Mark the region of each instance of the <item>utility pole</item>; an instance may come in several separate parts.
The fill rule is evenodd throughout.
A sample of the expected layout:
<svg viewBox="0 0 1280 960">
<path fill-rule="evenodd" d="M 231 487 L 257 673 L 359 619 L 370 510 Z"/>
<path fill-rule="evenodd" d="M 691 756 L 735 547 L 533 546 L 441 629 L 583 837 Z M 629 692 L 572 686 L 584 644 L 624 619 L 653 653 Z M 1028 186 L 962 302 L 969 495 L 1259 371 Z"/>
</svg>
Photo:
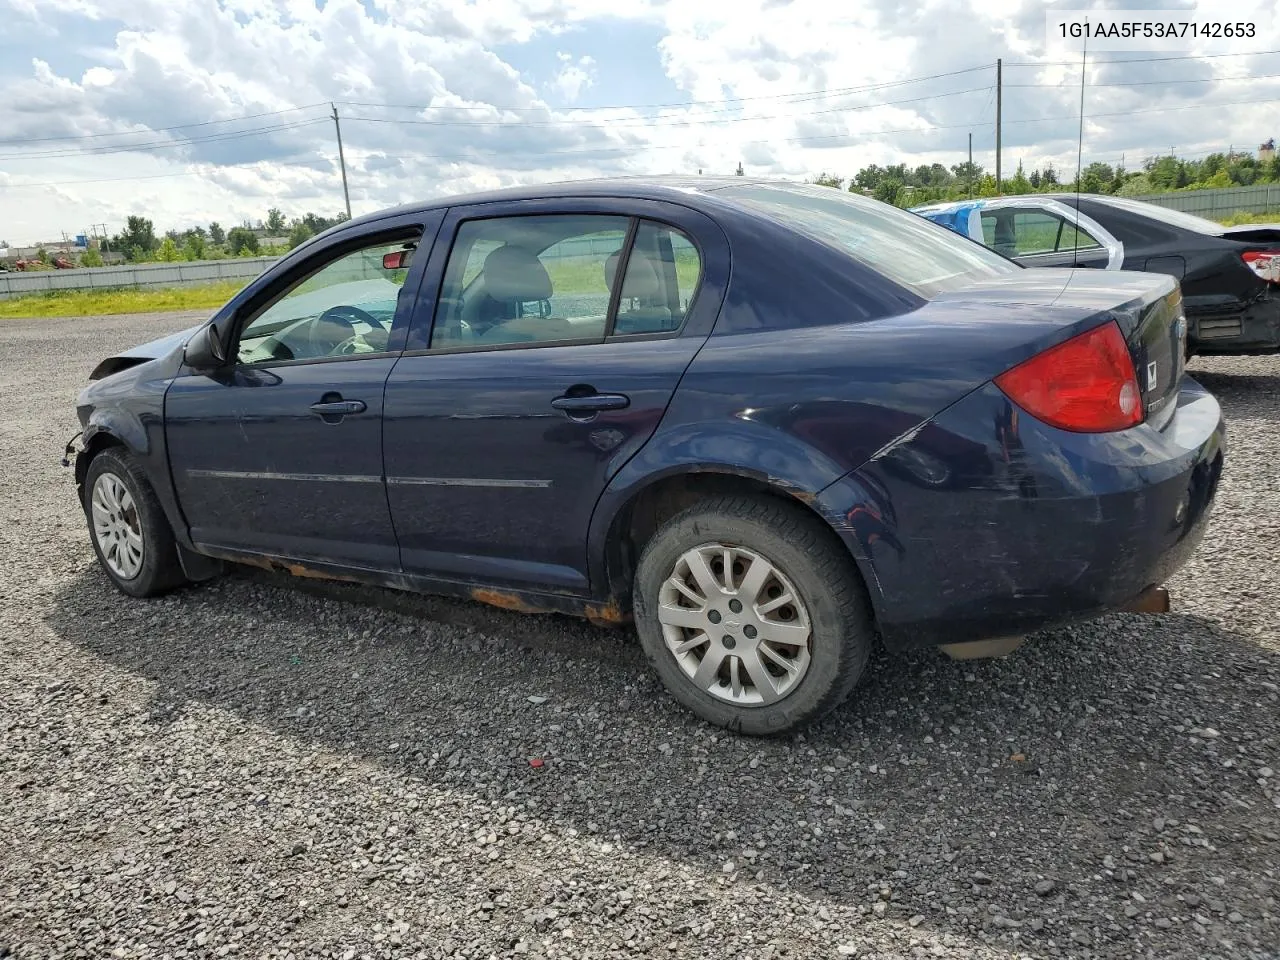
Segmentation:
<svg viewBox="0 0 1280 960">
<path fill-rule="evenodd" d="M 340 129 L 339 116 L 335 105 L 331 102 L 332 116 L 335 126 L 343 186 L 345 206 L 347 218 L 351 220 L 351 211 L 345 162 Z"/>
<path fill-rule="evenodd" d="M 1002 59 L 998 59 L 996 77 L 996 108 L 995 131 L 995 149 L 996 153 L 995 162 L 996 194 L 1001 195 L 1001 153 L 1002 131 Z"/>
<path fill-rule="evenodd" d="M 971 131 L 968 136 L 968 157 L 967 180 L 969 199 L 973 198 L 973 185 L 972 181 L 973 171 L 972 135 Z"/>
</svg>

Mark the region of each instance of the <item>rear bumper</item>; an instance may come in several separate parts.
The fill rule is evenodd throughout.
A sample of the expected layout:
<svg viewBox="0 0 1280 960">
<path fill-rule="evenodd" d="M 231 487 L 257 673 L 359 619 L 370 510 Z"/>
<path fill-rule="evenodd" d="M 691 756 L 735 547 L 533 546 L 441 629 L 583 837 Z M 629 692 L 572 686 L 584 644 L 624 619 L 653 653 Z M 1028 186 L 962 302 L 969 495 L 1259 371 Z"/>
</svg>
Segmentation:
<svg viewBox="0 0 1280 960">
<path fill-rule="evenodd" d="M 1270 295 L 1256 301 L 1241 313 L 1221 316 L 1190 316 L 1189 346 L 1196 355 L 1216 355 L 1272 354 L 1280 351 L 1280 296 Z"/>
<path fill-rule="evenodd" d="M 1118 434 L 1084 435 L 1055 430 L 1021 412 L 990 383 L 946 411 L 915 434 L 822 491 L 818 504 L 854 554 L 868 584 L 883 638 L 891 649 L 948 644 L 1019 634 L 1124 608 L 1147 589 L 1163 582 L 1189 560 L 1203 536 L 1223 465 L 1225 428 L 1217 399 L 1186 377 L 1175 414 L 1161 431 L 1145 425 Z"/>
</svg>

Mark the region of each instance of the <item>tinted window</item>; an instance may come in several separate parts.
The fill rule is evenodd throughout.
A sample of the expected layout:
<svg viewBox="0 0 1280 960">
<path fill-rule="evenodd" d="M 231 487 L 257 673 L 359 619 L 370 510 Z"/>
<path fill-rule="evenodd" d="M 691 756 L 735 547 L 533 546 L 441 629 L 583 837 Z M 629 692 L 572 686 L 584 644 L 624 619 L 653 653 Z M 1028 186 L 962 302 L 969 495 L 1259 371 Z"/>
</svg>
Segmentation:
<svg viewBox="0 0 1280 960">
<path fill-rule="evenodd" d="M 923 297 L 930 297 L 946 290 L 955 289 L 984 278 L 1008 274 L 1020 268 L 974 242 L 910 212 L 848 192 L 812 185 L 788 184 L 748 185 L 726 187 L 715 195 L 732 200 L 840 250 Z"/>
<path fill-rule="evenodd" d="M 627 260 L 626 277 L 620 296 L 614 334 L 620 336 L 649 333 L 673 332 L 680 327 L 698 286 L 701 274 L 701 261 L 695 245 L 680 231 L 648 221 L 641 221 L 636 233 L 635 243 Z M 609 266 L 610 287 L 612 287 L 614 270 Z"/>
<path fill-rule="evenodd" d="M 1042 255 L 1101 247 L 1100 243 L 1086 231 L 1075 226 L 1058 215 L 1041 210 L 1008 208 L 982 214 L 984 242 L 998 252 L 1009 257 Z"/>
<path fill-rule="evenodd" d="M 373 245 L 332 260 L 273 301 L 241 331 L 237 357 L 240 363 L 273 362 L 381 352 L 386 348 L 399 297 L 407 275 L 409 258 L 404 259 L 405 266 L 393 270 L 383 267 L 384 254 L 408 251 L 411 258 L 414 244 L 408 241 Z"/>
<path fill-rule="evenodd" d="M 623 248 L 629 224 L 627 217 L 584 215 L 550 215 L 466 221 L 460 226 L 448 263 L 431 341 L 432 348 L 604 339 L 610 299 L 609 260 Z"/>
<path fill-rule="evenodd" d="M 1222 236 L 1225 229 L 1223 225 L 1189 214 L 1152 203 L 1116 197 L 1091 197 L 1090 200 L 1104 206 L 1111 206 L 1149 217 L 1180 228 L 1214 236 Z"/>
</svg>

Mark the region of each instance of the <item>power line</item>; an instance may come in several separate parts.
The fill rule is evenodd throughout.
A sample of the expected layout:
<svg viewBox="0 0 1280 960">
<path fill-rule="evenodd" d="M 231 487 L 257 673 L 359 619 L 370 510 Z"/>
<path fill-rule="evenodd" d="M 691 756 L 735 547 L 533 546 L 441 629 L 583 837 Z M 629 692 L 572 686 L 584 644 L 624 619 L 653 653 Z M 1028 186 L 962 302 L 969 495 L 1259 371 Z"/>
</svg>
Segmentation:
<svg viewBox="0 0 1280 960">
<path fill-rule="evenodd" d="M 1277 54 L 1279 50 L 1249 52 L 1174 56 L 1170 57 L 1138 58 L 1111 60 L 1096 60 L 1094 65 L 1108 65 L 1117 64 L 1163 62 L 1227 58 L 1251 56 L 1263 56 Z M 1030 67 L 1057 66 L 1076 66 L 1076 61 L 1027 61 L 1015 62 L 1005 62 L 1005 66 Z"/>
<path fill-rule="evenodd" d="M 392 109 L 431 110 L 477 110 L 509 112 L 533 112 L 604 111 L 630 109 L 674 109 L 692 106 L 798 98 L 792 102 L 801 102 L 833 96 L 840 96 L 895 87 L 991 69 L 989 63 L 975 67 L 912 78 L 860 86 L 747 97 L 731 97 L 714 100 L 694 100 L 677 102 L 642 104 L 616 104 L 592 106 L 559 106 L 519 107 L 488 105 L 464 106 L 425 104 L 393 104 L 364 101 L 339 100 L 334 102 L 348 106 L 377 107 Z"/>
<path fill-rule="evenodd" d="M 1220 77 L 1173 80 L 1141 81 L 1094 83 L 1088 83 L 1089 89 L 1100 88 L 1120 88 L 1136 86 L 1166 86 L 1178 84 L 1185 84 L 1231 82 L 1267 80 L 1280 78 L 1280 74 L 1237 77 Z M 1005 84 L 1005 88 L 1038 88 L 1042 89 L 1069 88 L 1074 89 L 1079 85 L 1074 82 L 1065 84 Z"/>
<path fill-rule="evenodd" d="M 722 124 L 765 120 L 792 119 L 835 113 L 844 113 L 932 100 L 992 90 L 989 85 L 945 93 L 870 104 L 852 105 L 798 113 L 708 119 L 695 117 L 691 119 L 673 119 L 669 122 L 661 123 L 649 122 L 629 123 L 607 122 L 608 129 L 662 129 L 708 123 Z M 442 120 L 348 116 L 348 121 L 426 126 L 493 127 L 517 128 L 540 127 L 566 127 L 574 124 L 564 121 L 488 121 Z"/>
<path fill-rule="evenodd" d="M 925 127 L 908 127 L 789 138 L 768 138 L 739 141 L 743 145 L 791 143 L 796 144 L 814 144 L 833 141 L 846 141 L 851 145 L 873 137 L 895 134 L 910 134 L 925 135 L 943 131 L 994 127 L 994 121 L 975 120 L 967 123 L 936 124 Z M 595 157 L 619 155 L 633 155 L 641 151 L 689 150 L 703 148 L 703 144 L 682 144 L 672 144 L 601 146 L 581 149 L 549 151 L 536 155 L 552 161 L 565 157 Z M 1091 114 L 1090 119 L 1168 112 L 1179 110 L 1213 108 L 1242 105 L 1267 105 L 1278 103 L 1280 99 L 1265 100 L 1247 100 L 1218 103 L 1191 104 L 1135 111 L 1121 111 Z M 404 154 L 388 154 L 380 152 L 367 152 L 367 158 L 389 160 L 427 160 L 455 163 L 477 163 L 476 155 Z M 99 182 L 122 182 L 153 177 L 78 181 L 49 181 L 6 184 L 6 188 L 27 187 Z M 1003 121 L 1006 125 L 1054 122 L 1078 121 L 1079 114 Z M 201 175 L 194 172 L 161 176 Z M 492 154 L 495 148 L 480 148 Z"/>
<path fill-rule="evenodd" d="M 80 149 L 71 149 L 34 153 L 0 154 L 0 160 L 48 159 L 70 157 L 106 155 L 222 142 L 270 133 L 303 128 L 328 122 L 328 118 L 313 119 L 269 126 L 240 131 L 228 131 L 203 137 L 163 140 L 119 146 L 113 145 Z"/>
<path fill-rule="evenodd" d="M 626 109 L 659 109 L 773 100 L 790 100 L 797 103 L 812 100 L 891 88 L 990 69 L 987 64 L 974 67 L 893 81 L 858 86 L 747 97 L 731 97 L 723 99 L 652 104 L 616 104 L 593 106 L 527 106 L 523 107 L 488 105 L 472 106 L 393 104 L 364 101 L 337 100 L 332 102 L 342 105 L 394 109 L 429 110 L 476 110 L 510 112 L 602 112 Z M 114 137 L 142 136 L 225 123 L 232 123 L 325 107 L 328 102 L 319 102 L 301 106 L 250 115 L 141 130 L 66 136 L 30 138 L 0 138 L 0 145 L 15 145 L 60 142 L 75 142 Z"/>
<path fill-rule="evenodd" d="M 32 143 L 78 141 L 115 137 L 150 135 L 158 133 L 224 123 L 233 123 L 248 120 L 280 115 L 322 107 L 323 103 L 318 103 L 274 111 L 238 117 L 190 123 L 167 127 L 149 128 L 142 130 L 54 137 L 0 139 L 0 145 L 18 145 Z"/>
</svg>

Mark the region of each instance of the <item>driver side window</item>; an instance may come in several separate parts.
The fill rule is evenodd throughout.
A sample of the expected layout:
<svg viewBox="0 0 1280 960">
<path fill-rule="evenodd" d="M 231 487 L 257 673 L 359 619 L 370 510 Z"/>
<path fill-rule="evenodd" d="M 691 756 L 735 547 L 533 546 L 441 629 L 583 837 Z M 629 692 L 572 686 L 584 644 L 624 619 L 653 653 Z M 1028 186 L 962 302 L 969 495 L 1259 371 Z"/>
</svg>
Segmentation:
<svg viewBox="0 0 1280 960">
<path fill-rule="evenodd" d="M 416 239 L 367 246 L 337 258 L 302 280 L 267 306 L 241 331 L 237 353 L 238 362 L 245 365 L 385 352 L 399 299 L 416 245 Z"/>
</svg>

